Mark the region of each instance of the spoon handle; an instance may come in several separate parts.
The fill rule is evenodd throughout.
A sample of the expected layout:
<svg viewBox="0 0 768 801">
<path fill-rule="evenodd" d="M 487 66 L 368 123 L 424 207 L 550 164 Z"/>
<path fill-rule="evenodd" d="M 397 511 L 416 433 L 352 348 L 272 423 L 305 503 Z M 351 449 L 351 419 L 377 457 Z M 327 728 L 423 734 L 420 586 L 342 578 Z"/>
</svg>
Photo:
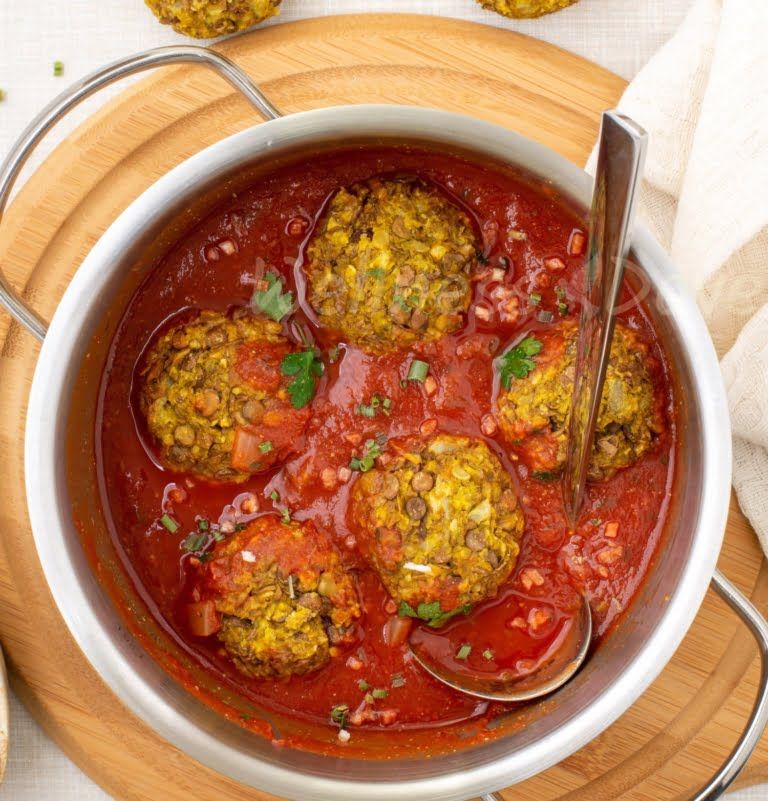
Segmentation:
<svg viewBox="0 0 768 801">
<path fill-rule="evenodd" d="M 564 481 L 564 497 L 566 513 L 571 527 L 575 526 L 582 501 L 615 321 L 614 310 L 621 286 L 631 230 L 647 144 L 647 133 L 631 119 L 615 111 L 603 112 L 598 148 L 598 157 L 591 209 L 588 252 L 585 273 L 584 293 L 580 318 Z"/>
</svg>

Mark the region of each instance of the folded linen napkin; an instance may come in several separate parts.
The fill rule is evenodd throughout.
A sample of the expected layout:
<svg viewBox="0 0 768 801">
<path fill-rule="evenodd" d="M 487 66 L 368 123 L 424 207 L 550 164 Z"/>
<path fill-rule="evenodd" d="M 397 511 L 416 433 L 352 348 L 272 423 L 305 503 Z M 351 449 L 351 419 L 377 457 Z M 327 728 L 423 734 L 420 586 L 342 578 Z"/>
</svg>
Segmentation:
<svg viewBox="0 0 768 801">
<path fill-rule="evenodd" d="M 756 530 L 764 551 L 768 554 L 768 46 L 768 0 L 696 0 L 680 29 L 638 74 L 621 99 L 619 108 L 646 128 L 650 138 L 639 210 L 648 226 L 668 252 L 699 303 L 721 360 L 732 420 L 734 463 L 733 481 L 741 507 Z M 596 161 L 593 152 L 588 169 Z"/>
</svg>

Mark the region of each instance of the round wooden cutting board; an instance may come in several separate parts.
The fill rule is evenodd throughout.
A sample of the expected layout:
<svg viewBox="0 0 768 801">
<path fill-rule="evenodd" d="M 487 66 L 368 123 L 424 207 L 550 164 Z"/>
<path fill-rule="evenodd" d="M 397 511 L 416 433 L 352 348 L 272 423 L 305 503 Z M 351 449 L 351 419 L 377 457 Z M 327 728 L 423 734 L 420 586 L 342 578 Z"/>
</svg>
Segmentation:
<svg viewBox="0 0 768 801">
<path fill-rule="evenodd" d="M 616 103 L 625 85 L 620 78 L 565 52 L 523 36 L 473 24 L 419 16 L 371 15 L 329 18 L 289 24 L 234 38 L 219 47 L 256 78 L 278 106 L 288 112 L 345 103 L 384 102 L 429 105 L 463 112 L 513 128 L 583 165 L 596 136 L 600 112 Z M 31 336 L 3 319 L 0 335 L 6 335 L 0 363 L 0 472 L 5 500 L 1 509 L 0 632 L 14 688 L 48 733 L 81 768 L 119 801 L 240 801 L 271 798 L 208 771 L 160 739 L 120 704 L 91 668 L 70 637 L 54 605 L 37 560 L 27 518 L 23 479 L 23 433 L 28 393 L 38 348 Z M 48 319 L 76 268 L 106 227 L 135 197 L 170 168 L 207 145 L 255 123 L 253 109 L 225 83 L 201 67 L 173 67 L 147 78 L 112 101 L 60 146 L 22 190 L 0 228 L 0 265 Z M 649 691 L 604 734 L 560 765 L 504 793 L 517 801 L 667 800 L 687 798 L 715 769 L 733 745 L 749 713 L 758 672 L 752 640 L 724 605 L 710 593 L 682 647 Z M 720 566 L 764 610 L 768 610 L 767 570 L 754 535 L 734 503 Z M 768 779 L 768 749 L 764 740 L 741 779 L 742 784 Z"/>
</svg>

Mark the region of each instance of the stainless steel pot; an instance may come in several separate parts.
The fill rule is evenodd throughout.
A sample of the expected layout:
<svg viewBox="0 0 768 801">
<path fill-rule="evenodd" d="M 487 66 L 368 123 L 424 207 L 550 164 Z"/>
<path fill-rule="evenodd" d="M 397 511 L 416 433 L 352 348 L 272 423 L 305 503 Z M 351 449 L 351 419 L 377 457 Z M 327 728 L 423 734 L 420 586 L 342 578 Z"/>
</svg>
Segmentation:
<svg viewBox="0 0 768 801">
<path fill-rule="evenodd" d="M 73 523 L 72 504 L 87 502 L 96 507 L 87 426 L 80 429 L 82 386 L 82 357 L 95 341 L 108 341 L 115 324 L 114 310 L 149 267 L 148 253 L 162 246 L 163 236 L 192 207 L 248 171 L 294 151 L 333 142 L 382 140 L 419 141 L 517 165 L 548 180 L 558 191 L 587 207 L 591 190 L 591 178 L 558 155 L 503 128 L 463 116 L 422 108 L 372 105 L 323 109 L 284 117 L 230 61 L 200 47 L 163 48 L 123 60 L 88 77 L 53 102 L 25 132 L 0 170 L 0 214 L 21 166 L 40 139 L 59 117 L 96 89 L 130 73 L 163 64 L 194 61 L 215 68 L 270 121 L 236 134 L 182 163 L 142 194 L 110 227 L 85 259 L 64 295 L 47 332 L 45 324 L 1 278 L 0 303 L 43 343 L 31 392 L 26 429 L 26 484 L 30 517 L 40 560 L 60 612 L 89 661 L 122 701 L 157 732 L 202 763 L 237 780 L 293 799 L 371 801 L 466 799 L 516 783 L 558 762 L 591 740 L 624 712 L 658 675 L 683 639 L 710 585 L 733 607 L 758 640 L 764 666 L 756 705 L 736 749 L 696 799 L 715 799 L 733 779 L 758 741 L 768 716 L 768 626 L 751 604 L 715 568 L 724 533 L 730 494 L 730 435 L 726 400 L 716 356 L 701 316 L 659 245 L 642 226 L 633 237 L 633 259 L 650 292 L 647 302 L 674 364 L 685 478 L 678 483 L 670 506 L 668 532 L 663 551 L 626 621 L 546 710 L 523 728 L 477 747 L 432 758 L 385 761 L 343 760 L 284 748 L 280 749 L 224 720 L 178 686 L 123 628 L 114 607 L 90 569 Z M 74 432 L 85 443 L 72 464 L 64 446 Z M 98 513 L 89 524 L 99 527 Z"/>
</svg>

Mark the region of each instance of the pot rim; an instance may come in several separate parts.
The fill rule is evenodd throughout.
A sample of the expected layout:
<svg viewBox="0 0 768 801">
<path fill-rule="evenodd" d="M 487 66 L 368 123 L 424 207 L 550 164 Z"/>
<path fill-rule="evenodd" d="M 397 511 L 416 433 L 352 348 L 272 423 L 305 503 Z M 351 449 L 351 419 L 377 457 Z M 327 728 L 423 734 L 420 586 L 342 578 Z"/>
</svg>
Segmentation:
<svg viewBox="0 0 768 801">
<path fill-rule="evenodd" d="M 26 488 L 29 514 L 38 554 L 55 602 L 70 631 L 91 665 L 120 700 L 152 729 L 198 761 L 243 783 L 293 798 L 312 799 L 357 799 L 364 796 L 372 801 L 418 798 L 430 800 L 468 798 L 519 782 L 563 760 L 603 731 L 639 697 L 666 665 L 687 632 L 704 597 L 720 551 L 730 500 L 731 438 L 726 396 L 715 352 L 703 319 L 664 251 L 643 225 L 637 225 L 631 245 L 658 293 L 668 305 L 694 364 L 692 376 L 700 400 L 703 472 L 699 519 L 684 568 L 656 625 L 635 658 L 592 704 L 543 738 L 497 760 L 428 778 L 373 783 L 299 773 L 256 757 L 248 760 L 204 730 L 192 726 L 159 688 L 143 681 L 116 647 L 103 647 L 110 638 L 89 601 L 66 543 L 65 526 L 71 523 L 64 462 L 58 451 L 65 438 L 66 415 L 61 414 L 70 389 L 70 364 L 81 361 L 81 330 L 108 277 L 111 253 L 123 252 L 151 217 L 146 208 L 166 208 L 174 197 L 248 159 L 262 158 L 272 147 L 326 137 L 359 136 L 398 136 L 404 140 L 460 144 L 479 155 L 503 143 L 514 160 L 582 202 L 588 201 L 592 178 L 557 153 L 501 126 L 451 112 L 408 106 L 368 104 L 310 110 L 265 122 L 228 137 L 185 160 L 149 187 L 121 213 L 94 245 L 67 288 L 51 322 L 40 353 L 30 393 L 25 438 Z"/>
</svg>

